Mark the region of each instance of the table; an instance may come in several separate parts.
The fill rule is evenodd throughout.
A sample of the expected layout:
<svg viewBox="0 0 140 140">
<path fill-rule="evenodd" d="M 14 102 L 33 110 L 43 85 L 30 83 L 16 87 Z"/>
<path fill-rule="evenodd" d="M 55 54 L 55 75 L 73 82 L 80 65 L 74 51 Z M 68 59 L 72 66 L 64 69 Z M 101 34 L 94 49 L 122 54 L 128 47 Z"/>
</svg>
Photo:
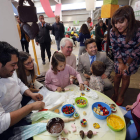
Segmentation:
<svg viewBox="0 0 140 140">
<path fill-rule="evenodd" d="M 100 120 L 94 117 L 93 113 L 91 109 L 92 104 L 95 102 L 102 101 L 100 102 L 105 102 L 109 104 L 114 103 L 110 98 L 103 94 L 97 91 L 96 92 L 99 97 L 100 98 L 96 99 L 89 98 L 85 96 L 84 97 L 88 99 L 88 103 L 87 107 L 83 108 L 78 108 L 75 104 L 76 111 L 80 114 L 80 118 L 78 119 L 76 119 L 75 123 L 77 127 L 77 132 L 72 132 L 71 124 L 75 122 L 73 122 L 65 123 L 65 128 L 71 131 L 71 134 L 66 135 L 62 135 L 65 137 L 69 139 L 70 140 L 80 140 L 81 138 L 79 134 L 79 131 L 82 130 L 86 132 L 90 130 L 96 131 L 99 133 L 91 138 L 93 139 L 100 140 L 107 140 L 108 138 L 111 140 L 125 140 L 126 134 L 126 125 L 125 127 L 122 131 L 118 132 L 115 132 L 110 129 L 107 125 L 106 120 Z M 47 140 L 45 139 L 52 140 L 56 140 L 56 138 L 50 136 L 48 132 L 47 131 L 43 133 L 36 136 L 34 136 L 34 140 Z M 81 92 L 79 89 L 79 87 L 75 85 L 71 85 L 67 87 L 69 87 L 71 91 L 72 94 L 73 92 L 76 96 L 80 96 Z M 80 126 L 80 120 L 84 118 L 87 119 L 87 123 L 88 123 L 87 127 L 84 128 Z M 122 113 L 118 106 L 117 107 L 117 112 L 113 114 L 120 116 L 124 121 L 125 121 Z M 96 122 L 99 123 L 101 127 L 100 129 L 94 129 L 92 124 Z M 83 111 L 86 111 L 87 115 L 85 116 L 83 115 Z M 89 140 L 88 136 L 87 138 L 86 136 L 85 140 Z M 62 94 L 68 94 L 66 93 L 59 93 Z M 95 92 L 96 91 L 90 90 L 93 92 Z M 61 108 L 60 106 L 59 111 Z"/>
</svg>

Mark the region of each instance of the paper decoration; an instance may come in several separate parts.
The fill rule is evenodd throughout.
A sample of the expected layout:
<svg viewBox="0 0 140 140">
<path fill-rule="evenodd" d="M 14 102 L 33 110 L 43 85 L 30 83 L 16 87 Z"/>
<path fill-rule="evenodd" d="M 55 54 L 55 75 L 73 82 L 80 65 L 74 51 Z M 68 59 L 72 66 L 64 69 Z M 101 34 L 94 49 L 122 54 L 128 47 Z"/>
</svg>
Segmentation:
<svg viewBox="0 0 140 140">
<path fill-rule="evenodd" d="M 61 9 L 61 5 L 63 4 L 57 4 L 55 8 L 54 16 L 55 15 L 60 15 Z"/>
<path fill-rule="evenodd" d="M 85 0 L 86 4 L 86 10 L 88 11 L 95 10 L 96 6 L 96 0 Z"/>
<path fill-rule="evenodd" d="M 103 5 L 101 8 L 101 18 L 112 18 L 112 17 L 114 13 L 119 7 L 119 5 L 107 4 L 108 5 Z"/>
<path fill-rule="evenodd" d="M 49 0 L 40 0 L 42 6 L 45 12 L 48 17 L 55 17 L 55 15 L 60 15 L 61 9 L 61 4 L 57 4 L 55 10 L 54 14 L 51 8 Z"/>
<path fill-rule="evenodd" d="M 116 4 L 118 4 L 118 0 L 103 0 L 103 5 L 110 4 L 118 5 Z"/>
</svg>

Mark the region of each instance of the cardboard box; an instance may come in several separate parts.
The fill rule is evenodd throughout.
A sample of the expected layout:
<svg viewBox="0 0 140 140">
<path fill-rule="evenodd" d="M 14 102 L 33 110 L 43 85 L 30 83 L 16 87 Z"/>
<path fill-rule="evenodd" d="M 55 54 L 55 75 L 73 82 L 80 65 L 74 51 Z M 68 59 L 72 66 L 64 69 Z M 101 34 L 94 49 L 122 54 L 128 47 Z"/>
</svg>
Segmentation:
<svg viewBox="0 0 140 140">
<path fill-rule="evenodd" d="M 112 18 L 112 17 L 114 13 L 119 7 L 119 5 L 107 4 L 108 5 L 103 5 L 101 8 L 101 18 Z"/>
<path fill-rule="evenodd" d="M 103 5 L 110 4 L 118 5 L 118 0 L 103 0 Z"/>
</svg>

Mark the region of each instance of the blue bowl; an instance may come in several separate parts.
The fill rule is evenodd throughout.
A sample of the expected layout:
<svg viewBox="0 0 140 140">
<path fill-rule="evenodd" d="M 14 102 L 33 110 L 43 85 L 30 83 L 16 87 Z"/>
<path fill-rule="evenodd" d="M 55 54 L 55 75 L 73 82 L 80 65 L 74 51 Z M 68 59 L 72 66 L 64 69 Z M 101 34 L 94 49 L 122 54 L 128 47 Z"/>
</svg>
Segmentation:
<svg viewBox="0 0 140 140">
<path fill-rule="evenodd" d="M 62 106 L 61 111 L 64 116 L 68 117 L 72 117 L 73 116 L 75 111 L 75 107 L 71 104 L 64 104 L 66 105 Z M 70 114 L 67 114 L 63 113 L 62 109 L 63 111 L 63 107 L 64 108 L 67 106 L 72 106 L 74 108 L 74 112 Z"/>
<path fill-rule="evenodd" d="M 103 120 L 107 118 L 111 113 L 111 109 L 110 106 L 105 103 L 101 102 L 95 102 L 92 106 L 92 110 L 95 117 L 101 120 Z M 102 107 L 106 107 L 106 108 L 109 112 L 109 114 L 105 116 L 99 115 L 94 112 L 93 109 L 95 106 L 97 109 L 98 105 L 99 103 Z"/>
</svg>

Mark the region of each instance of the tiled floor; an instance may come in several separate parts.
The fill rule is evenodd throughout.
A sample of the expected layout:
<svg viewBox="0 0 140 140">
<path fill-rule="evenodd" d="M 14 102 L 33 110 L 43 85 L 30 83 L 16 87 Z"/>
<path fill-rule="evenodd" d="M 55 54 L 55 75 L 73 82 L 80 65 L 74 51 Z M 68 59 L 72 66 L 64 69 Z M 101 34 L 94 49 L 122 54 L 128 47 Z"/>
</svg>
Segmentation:
<svg viewBox="0 0 140 140">
<path fill-rule="evenodd" d="M 38 45 L 35 46 L 38 60 L 40 72 L 43 73 L 41 72 L 46 72 L 49 68 L 50 62 L 49 64 L 48 58 L 46 53 L 46 63 L 44 66 L 42 63 L 41 57 L 40 46 L 36 46 Z M 138 71 L 136 74 L 135 74 L 131 76 L 130 84 L 129 88 L 137 88 L 137 89 L 139 88 L 140 78 L 140 67 Z M 58 51 L 57 50 L 56 44 L 52 44 L 51 47 L 51 52 L 53 55 L 54 51 Z M 76 56 L 76 57 L 78 56 L 78 52 L 79 48 L 78 45 L 80 44 L 77 44 L 77 47 L 74 47 L 73 52 Z M 34 58 L 33 50 L 32 47 L 32 43 L 30 42 L 29 48 L 31 56 Z M 114 75 L 115 74 L 113 71 L 111 75 Z"/>
</svg>

